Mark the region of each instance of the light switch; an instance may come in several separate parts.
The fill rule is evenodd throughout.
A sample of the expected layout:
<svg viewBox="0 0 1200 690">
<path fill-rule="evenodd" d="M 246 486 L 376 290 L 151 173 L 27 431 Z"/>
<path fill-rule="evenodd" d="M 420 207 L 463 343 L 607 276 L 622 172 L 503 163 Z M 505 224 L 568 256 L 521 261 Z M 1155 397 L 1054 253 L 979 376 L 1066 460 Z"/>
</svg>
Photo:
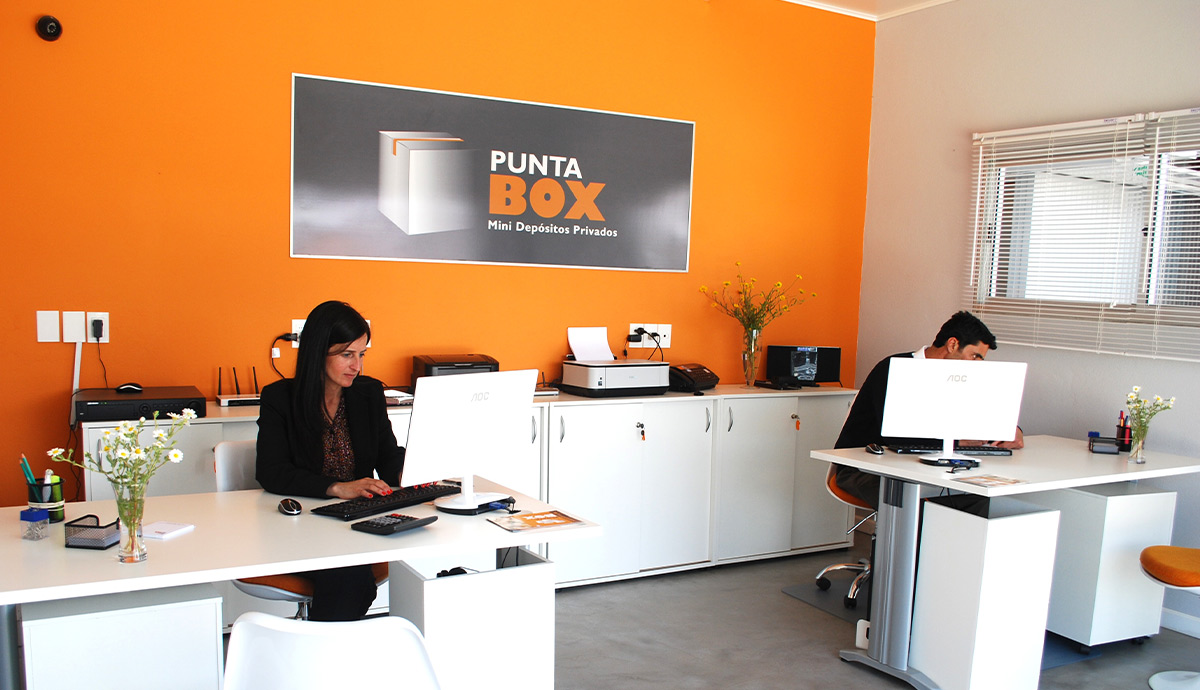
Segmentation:
<svg viewBox="0 0 1200 690">
<path fill-rule="evenodd" d="M 59 312 L 37 312 L 37 342 L 59 342 Z"/>
<path fill-rule="evenodd" d="M 85 312 L 81 311 L 64 311 L 62 314 L 62 341 L 79 343 L 86 342 L 85 319 Z"/>
</svg>

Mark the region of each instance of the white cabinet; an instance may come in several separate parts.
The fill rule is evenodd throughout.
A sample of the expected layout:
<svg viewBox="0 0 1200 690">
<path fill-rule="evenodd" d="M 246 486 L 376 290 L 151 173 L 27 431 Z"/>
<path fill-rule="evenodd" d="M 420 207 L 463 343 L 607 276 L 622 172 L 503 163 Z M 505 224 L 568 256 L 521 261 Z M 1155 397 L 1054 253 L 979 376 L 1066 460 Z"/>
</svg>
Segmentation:
<svg viewBox="0 0 1200 690">
<path fill-rule="evenodd" d="M 718 454 L 716 462 L 716 558 L 720 560 L 787 551 L 791 548 L 796 460 L 796 434 L 794 428 L 795 398 L 787 396 L 728 398 L 723 400 L 718 421 Z"/>
<path fill-rule="evenodd" d="M 833 447 L 852 398 L 852 391 L 835 393 L 751 396 L 727 396 L 722 399 L 716 429 L 715 547 L 717 560 L 737 560 L 810 549 L 842 547 L 852 545 L 846 532 L 853 523 L 853 510 L 830 496 L 824 487 L 828 464 L 811 459 L 810 450 Z"/>
<path fill-rule="evenodd" d="M 1161 623 L 1164 589 L 1141 572 L 1139 554 L 1147 546 L 1171 543 L 1176 497 L 1175 492 L 1163 491 L 1129 482 L 1032 494 L 1022 499 L 1061 512 L 1047 629 L 1086 647 L 1157 634 Z"/>
<path fill-rule="evenodd" d="M 559 582 L 606 578 L 709 561 L 709 524 L 711 485 L 711 434 L 714 410 L 709 400 L 678 399 L 639 403 L 613 403 L 582 405 L 551 405 L 550 416 L 558 428 L 549 444 L 549 503 L 599 523 L 604 531 L 600 538 L 551 545 L 550 556 L 557 566 Z"/>
<path fill-rule="evenodd" d="M 556 576 L 559 583 L 633 573 L 639 569 L 640 509 L 643 486 L 640 475 L 641 434 L 638 427 L 642 406 L 638 403 L 611 404 L 550 407 L 551 435 L 548 462 L 549 493 L 546 501 L 569 513 L 577 514 L 601 525 L 604 533 L 597 538 L 556 543 L 549 545 L 549 558 L 556 563 Z"/>
<path fill-rule="evenodd" d="M 846 395 L 801 397 L 796 398 L 796 465 L 793 501 L 791 548 L 806 549 L 827 545 L 840 546 L 849 545 L 847 532 L 854 525 L 853 510 L 830 495 L 826 487 L 826 475 L 829 469 L 829 463 L 813 459 L 810 451 L 834 447 L 853 397 Z"/>
<path fill-rule="evenodd" d="M 908 665 L 933 681 L 929 686 L 950 690 L 1036 690 L 1039 678 L 1059 512 L 1009 498 L 992 498 L 984 516 L 953 508 L 959 496 L 933 498 L 924 502 Z"/>
<path fill-rule="evenodd" d="M 225 431 L 238 431 L 237 427 L 243 424 L 201 423 L 193 422 L 189 427 L 180 431 L 176 438 L 176 447 L 183 452 L 184 458 L 179 464 L 165 463 L 155 474 L 147 486 L 147 496 L 212 492 L 216 490 L 214 467 L 214 446 L 224 439 Z M 105 432 L 116 428 L 118 422 L 105 423 L 88 423 L 83 425 L 83 449 L 97 458 Z M 115 498 L 105 476 L 86 470 L 84 478 L 84 493 L 86 500 L 101 500 Z M 153 424 L 148 421 L 140 436 L 141 443 L 145 446 L 153 442 Z M 251 418 L 250 424 L 256 430 L 256 425 Z M 169 424 L 169 420 L 159 422 L 163 425 Z"/>
<path fill-rule="evenodd" d="M 193 585 L 180 587 L 22 604 L 21 638 L 26 689 L 33 690 L 64 688 L 166 688 L 218 690 L 222 677 L 221 599 L 210 585 Z"/>
<path fill-rule="evenodd" d="M 698 399 L 679 402 L 645 403 L 642 408 L 646 437 L 642 445 L 641 482 L 643 488 L 639 559 L 640 571 L 708 561 L 710 540 L 712 432 L 714 421 L 714 402 Z"/>
</svg>

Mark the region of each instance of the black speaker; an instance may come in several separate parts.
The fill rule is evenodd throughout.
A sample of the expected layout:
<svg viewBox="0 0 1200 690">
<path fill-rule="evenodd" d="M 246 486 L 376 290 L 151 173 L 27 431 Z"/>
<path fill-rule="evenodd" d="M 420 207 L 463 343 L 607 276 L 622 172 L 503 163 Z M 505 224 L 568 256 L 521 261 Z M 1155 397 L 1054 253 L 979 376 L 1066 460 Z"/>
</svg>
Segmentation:
<svg viewBox="0 0 1200 690">
<path fill-rule="evenodd" d="M 819 383 L 840 381 L 840 347 L 792 346 L 782 346 L 768 345 L 767 350 L 767 362 L 766 377 L 773 387 L 791 387 L 814 386 Z"/>
</svg>

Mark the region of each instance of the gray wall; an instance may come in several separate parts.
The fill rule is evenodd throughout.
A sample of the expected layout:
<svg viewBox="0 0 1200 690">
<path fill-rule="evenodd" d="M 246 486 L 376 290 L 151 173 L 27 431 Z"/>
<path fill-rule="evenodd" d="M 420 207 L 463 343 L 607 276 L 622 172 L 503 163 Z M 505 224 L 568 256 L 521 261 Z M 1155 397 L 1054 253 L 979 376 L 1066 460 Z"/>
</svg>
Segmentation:
<svg viewBox="0 0 1200 690">
<path fill-rule="evenodd" d="M 856 377 L 859 385 L 874 363 L 888 354 L 928 344 L 943 320 L 959 307 L 967 256 L 972 133 L 1200 106 L 1200 0 L 958 0 L 878 23 L 875 76 Z M 1089 429 L 1110 433 L 1130 387 L 1135 384 L 1151 395 L 1178 396 L 1177 408 L 1156 416 L 1146 445 L 1150 449 L 1200 456 L 1200 363 L 1143 359 L 1001 344 L 993 359 L 1030 363 L 1021 421 L 1026 433 L 1084 437 Z M 1193 475 L 1164 484 L 1179 490 L 1174 543 L 1200 548 L 1200 477 Z M 1166 607 L 1182 614 L 1187 631 L 1200 622 L 1200 597 L 1169 591 Z"/>
</svg>

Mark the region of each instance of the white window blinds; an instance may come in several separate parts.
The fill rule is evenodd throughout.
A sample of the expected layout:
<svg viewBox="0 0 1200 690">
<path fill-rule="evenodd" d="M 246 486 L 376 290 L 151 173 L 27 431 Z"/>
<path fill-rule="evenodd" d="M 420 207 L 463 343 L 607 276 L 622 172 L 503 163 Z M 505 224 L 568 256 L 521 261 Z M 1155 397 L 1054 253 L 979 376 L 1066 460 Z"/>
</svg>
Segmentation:
<svg viewBox="0 0 1200 690">
<path fill-rule="evenodd" d="M 983 319 L 1001 342 L 1174 359 L 1200 360 L 1200 108 L 1188 110 L 976 135 L 973 172 L 972 255 L 966 282 L 965 306 Z"/>
</svg>

